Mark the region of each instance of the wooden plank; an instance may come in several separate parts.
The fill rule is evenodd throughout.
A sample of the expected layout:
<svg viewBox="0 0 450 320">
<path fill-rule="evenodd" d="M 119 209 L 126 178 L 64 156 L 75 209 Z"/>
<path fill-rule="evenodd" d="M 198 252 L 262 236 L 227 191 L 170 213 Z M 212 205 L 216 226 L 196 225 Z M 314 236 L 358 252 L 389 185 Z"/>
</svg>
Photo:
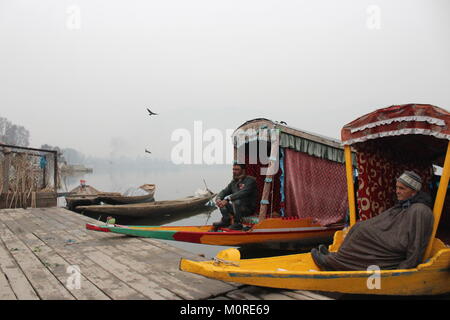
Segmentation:
<svg viewBox="0 0 450 320">
<path fill-rule="evenodd" d="M 145 241 L 141 238 L 125 237 L 119 235 L 123 241 L 113 243 L 112 248 L 106 251 L 101 248 L 103 252 L 109 255 L 110 252 L 115 252 L 112 258 L 117 261 L 142 274 L 146 271 L 146 276 L 158 283 L 166 286 L 166 288 L 185 299 L 204 299 L 234 289 L 235 286 L 224 282 L 211 279 L 206 279 L 201 276 L 180 271 L 178 265 L 181 254 L 193 257 L 194 255 L 175 248 L 163 243 L 150 239 L 145 239 L 151 241 Z M 148 268 L 149 264 L 149 257 L 158 257 L 151 260 L 151 268 Z M 70 219 L 67 219 L 63 222 L 70 226 Z M 103 234 L 90 231 L 86 231 L 92 234 Z M 57 216 L 58 213 L 51 212 L 52 216 Z M 198 290 L 193 289 L 193 283 Z M 73 230 L 67 231 L 73 234 Z M 142 264 L 145 260 L 145 266 Z M 49 214 L 47 210 L 45 214 Z M 155 242 L 158 246 L 154 246 Z M 78 224 L 73 227 L 78 227 Z M 110 239 L 112 234 L 109 234 Z"/>
<path fill-rule="evenodd" d="M 3 222 L 0 222 L 0 237 L 6 247 L 11 253 L 38 294 L 40 298 L 52 300 L 71 299 L 75 299 L 67 290 L 49 271 L 32 252 L 28 247 L 17 238 L 17 236 L 12 233 Z"/>
<path fill-rule="evenodd" d="M 113 253 L 111 257 L 105 255 L 99 258 L 98 255 L 101 254 L 97 251 L 87 250 L 82 251 L 88 256 L 92 258 L 92 260 L 99 262 L 100 260 L 102 266 L 109 266 L 105 269 L 112 265 L 123 269 L 119 272 L 123 277 L 124 267 L 128 267 L 131 270 L 138 271 L 134 265 L 137 262 L 131 258 L 127 248 L 122 252 L 115 246 L 108 245 L 107 246 L 103 246 L 99 249 L 109 254 Z M 147 277 L 141 277 L 138 272 L 133 272 L 136 277 L 140 277 L 141 281 L 137 284 L 137 289 L 144 290 L 149 298 L 162 299 L 175 299 L 179 298 L 177 295 L 164 288 L 164 280 L 168 281 L 171 278 L 163 274 L 159 275 L 147 275 Z M 68 228 L 67 232 L 71 232 L 73 234 L 72 228 Z M 128 282 L 130 278 L 125 279 L 130 285 L 135 282 Z M 146 263 L 145 269 L 150 270 L 151 270 Z M 145 283 L 146 287 L 142 287 L 140 283 Z M 175 288 L 174 291 L 180 291 L 180 288 Z M 62 227 L 63 225 L 59 222 L 55 222 Z M 106 260 L 111 259 L 106 263 L 102 263 L 106 259 Z M 75 239 L 82 240 L 76 236 L 74 236 Z M 145 268 L 141 264 L 141 271 Z M 153 292 L 149 291 L 150 288 L 153 288 Z M 162 294 L 158 294 L 158 290 L 162 292 Z M 120 238 L 124 238 L 121 235 Z M 132 240 L 134 239 L 130 238 L 128 239 Z M 95 258 L 91 257 L 95 255 Z M 114 272 L 112 273 L 116 274 L 118 273 Z M 129 272 L 127 276 L 130 276 Z M 163 279 L 158 279 L 162 277 Z"/>
<path fill-rule="evenodd" d="M 166 252 L 162 249 L 158 247 L 148 245 L 137 239 L 133 238 L 125 237 L 122 242 L 127 242 L 126 245 L 116 244 L 103 253 L 114 252 L 113 259 L 125 266 L 136 271 L 141 274 L 145 274 L 146 277 L 161 286 L 165 285 L 168 290 L 186 299 L 204 298 L 205 292 L 200 292 L 192 288 L 192 281 L 183 282 L 172 275 L 170 271 L 168 273 L 168 267 L 174 264 L 167 261 L 158 264 L 161 266 L 156 270 L 155 265 L 159 262 Z M 150 256 L 158 257 L 157 261 L 153 260 L 149 269 L 148 261 Z M 139 252 L 135 251 L 136 245 L 143 245 L 146 247 L 139 248 Z M 143 261 L 139 261 L 138 253 L 142 253 Z M 134 243 L 130 245 L 128 242 L 130 241 Z M 170 270 L 175 272 L 175 269 Z"/>
<path fill-rule="evenodd" d="M 84 250 L 83 253 L 93 261 L 101 265 L 105 269 L 111 273 L 117 275 L 117 277 L 146 296 L 151 299 L 178 299 L 178 296 L 164 288 L 160 287 L 159 283 L 152 282 L 136 272 L 132 272 L 132 270 L 126 266 L 116 261 L 119 256 L 120 256 L 114 248 L 108 248 L 107 252 L 114 252 L 114 259 L 105 254 L 100 253 L 101 247 L 94 251 L 90 250 Z M 79 236 L 74 234 L 74 230 L 70 227 L 65 230 L 78 240 L 82 240 Z M 63 227 L 63 223 L 55 220 L 51 222 L 59 227 Z M 130 257 L 125 257 L 123 261 L 124 261 Z"/>
<path fill-rule="evenodd" d="M 17 298 L 12 289 L 10 285 L 7 277 L 0 268 L 0 300 L 16 300 Z"/>
<path fill-rule="evenodd" d="M 167 299 L 177 300 L 181 298 L 163 287 L 162 287 L 138 273 L 134 271 L 130 268 L 120 263 L 101 252 L 92 250 L 91 252 L 83 252 L 92 260 L 101 264 L 106 270 L 115 275 L 124 282 L 125 282 L 130 286 L 150 299 L 154 299 L 158 300 Z"/>
<path fill-rule="evenodd" d="M 71 252 L 70 254 L 72 263 L 73 263 L 79 266 L 82 274 L 113 300 L 142 300 L 147 298 L 135 290 L 115 276 L 97 265 L 95 262 L 90 259 L 81 257 L 81 255 L 75 255 Z M 57 249 L 61 254 L 65 254 L 65 250 L 61 249 Z"/>
<path fill-rule="evenodd" d="M 228 293 L 225 296 L 237 300 L 294 300 L 295 298 L 287 295 L 280 289 L 269 288 L 254 286 L 246 286 Z"/>
<path fill-rule="evenodd" d="M 293 292 L 304 295 L 311 298 L 315 300 L 334 300 L 334 299 L 321 294 L 309 291 L 302 290 L 298 290 Z"/>
<path fill-rule="evenodd" d="M 236 300 L 334 300 L 333 298 L 326 296 L 320 294 L 315 292 L 298 290 L 291 290 L 268 288 L 253 286 L 245 286 L 241 288 L 227 293 L 226 293 L 225 297 L 230 298 Z"/>
<path fill-rule="evenodd" d="M 299 300 L 335 300 L 339 299 L 342 295 L 341 293 L 331 292 L 322 292 L 324 293 L 319 292 L 302 290 L 283 290 L 283 294 L 287 295 Z"/>
<path fill-rule="evenodd" d="M 262 299 L 248 292 L 248 288 L 250 287 L 244 287 L 244 288 L 232 291 L 227 293 L 225 296 L 234 300 L 260 300 Z"/>
<path fill-rule="evenodd" d="M 295 299 L 286 295 L 281 294 L 276 292 L 267 292 L 269 293 L 261 294 L 261 298 L 264 300 L 295 300 Z"/>
<path fill-rule="evenodd" d="M 28 216 L 43 227 L 47 233 L 54 233 L 59 235 L 65 240 L 62 242 L 72 242 L 68 240 L 77 240 L 75 244 L 79 244 L 86 241 L 95 241 L 100 240 L 97 238 L 110 238 L 112 234 L 103 233 L 99 233 L 95 237 L 93 232 L 87 233 L 88 230 L 85 230 L 84 225 L 79 224 L 74 227 L 70 227 L 68 221 L 61 218 L 51 212 L 54 208 L 48 209 L 34 209 L 28 212 L 22 212 L 23 215 Z M 89 245 L 96 245 L 96 243 L 89 242 Z M 17 215 L 20 211 L 21 212 L 19 208 L 16 212 Z"/>
<path fill-rule="evenodd" d="M 235 285 L 212 279 L 208 279 L 199 275 L 183 272 L 179 270 L 179 263 L 180 255 L 154 246 L 150 246 L 132 238 L 128 240 L 137 241 L 132 243 L 127 241 L 125 245 L 116 245 L 115 248 L 127 253 L 133 257 L 133 267 L 137 268 L 139 267 L 144 268 L 143 265 L 150 266 L 153 274 L 157 275 L 157 278 L 165 279 L 163 283 L 170 285 L 169 289 L 173 290 L 178 287 L 186 289 L 184 295 L 181 291 L 177 291 L 184 299 L 191 299 L 187 296 L 192 295 L 194 299 L 203 299 L 223 293 L 234 289 Z"/>
<path fill-rule="evenodd" d="M 93 261 L 85 256 L 78 247 L 70 246 L 65 245 L 65 238 L 61 237 L 61 231 L 46 232 L 42 231 L 42 228 L 48 227 L 48 223 L 40 217 L 18 210 L 15 214 L 21 213 L 26 215 L 27 220 L 37 225 L 36 229 L 34 233 L 36 236 L 68 261 L 72 265 L 77 265 L 80 267 L 82 275 L 102 291 L 106 295 L 112 299 L 123 300 L 134 299 L 145 299 L 145 296 L 139 293 L 120 280 L 116 277 L 99 266 Z"/>
<path fill-rule="evenodd" d="M 303 294 L 300 292 L 288 290 L 283 290 L 282 293 L 286 295 L 295 299 L 296 300 L 316 300 L 311 297 Z"/>
<path fill-rule="evenodd" d="M 81 286 L 80 289 L 68 287 L 68 281 L 71 274 L 67 272 L 72 265 L 32 233 L 23 233 L 20 238 L 33 252 L 47 268 L 61 283 L 66 284 L 66 287 L 76 299 L 85 300 L 109 300 L 110 298 L 106 295 L 81 274 L 80 277 L 80 282 Z M 0 219 L 13 231 L 19 228 L 18 223 L 14 220 L 4 216 Z M 20 220 L 21 226 L 25 225 L 32 228 L 29 222 L 23 219 Z"/>
<path fill-rule="evenodd" d="M 95 223 L 97 220 L 73 212 L 62 208 L 50 208 L 42 211 L 42 214 L 48 217 L 51 217 L 58 221 L 63 223 L 68 229 L 73 230 L 78 227 L 78 231 L 82 230 L 82 232 L 92 239 L 104 238 L 106 239 L 117 238 L 121 238 L 125 239 L 127 243 L 140 243 L 140 241 L 151 244 L 152 246 L 172 252 L 178 255 L 182 254 L 185 257 L 192 259 L 198 259 L 198 256 L 192 253 L 176 248 L 158 240 L 146 238 L 140 238 L 128 237 L 123 235 L 90 231 L 85 229 L 85 225 L 80 223 L 81 220 L 86 223 Z M 69 228 L 70 225 L 73 228 Z"/>
<path fill-rule="evenodd" d="M 0 268 L 5 276 L 6 276 L 13 291 L 18 300 L 38 300 L 39 298 L 37 294 L 32 286 L 14 259 L 9 251 L 5 246 L 3 242 L 0 239 Z"/>
<path fill-rule="evenodd" d="M 331 299 L 316 293 L 305 291 L 296 291 L 272 289 L 250 286 L 246 286 L 237 290 L 230 284 L 204 278 L 200 276 L 188 273 L 181 273 L 178 269 L 178 264 L 170 263 L 170 261 L 178 259 L 182 250 L 153 239 L 137 238 L 89 231 L 84 228 L 84 222 L 89 222 L 93 220 L 64 209 L 52 208 L 50 209 L 34 209 L 30 211 L 16 208 L 10 215 L 19 223 L 25 219 L 32 222 L 31 224 L 23 222 L 22 227 L 38 230 L 42 234 L 41 226 L 48 229 L 43 235 L 53 235 L 48 239 L 55 244 L 58 240 L 59 255 L 64 249 L 71 258 L 76 250 L 80 259 L 83 258 L 86 264 L 80 263 L 83 269 L 87 267 L 90 271 L 99 261 L 101 266 L 107 266 L 103 273 L 103 278 L 99 282 L 104 284 L 105 278 L 108 274 L 115 277 L 125 271 L 125 275 L 116 278 L 116 282 L 124 284 L 130 281 L 149 282 L 152 289 L 158 286 L 163 286 L 166 294 L 185 299 L 204 299 L 212 296 L 216 299 L 278 299 L 293 299 L 302 300 Z M 141 297 L 161 299 L 167 299 L 164 295 L 156 293 L 141 286 L 134 290 L 141 292 Z M 218 291 L 210 291 L 211 284 L 203 285 L 209 281 L 218 282 L 229 286 Z M 63 242 L 69 238 L 75 239 L 76 243 L 72 246 L 68 246 Z M 24 228 L 18 228 L 15 232 L 22 233 Z M 94 272 L 89 278 L 97 276 Z M 187 255 L 198 257 L 188 252 Z M 149 256 L 152 260 L 149 263 Z"/>
<path fill-rule="evenodd" d="M 128 256 L 120 255 L 115 257 L 116 261 L 133 270 L 137 271 L 141 275 L 160 286 L 176 295 L 178 297 L 191 300 L 205 298 L 205 293 L 201 291 L 192 283 L 187 283 L 180 280 L 170 274 L 159 270 L 155 273 L 155 267 L 153 263 L 138 261 L 131 252 Z"/>
<path fill-rule="evenodd" d="M 92 219 L 62 208 L 49 208 L 47 209 L 42 209 L 38 211 L 31 211 L 30 213 L 36 216 L 44 218 L 46 222 L 50 224 L 55 227 L 61 228 L 65 231 L 71 233 L 76 232 L 76 236 L 80 236 L 86 240 L 89 239 L 95 240 L 103 238 L 111 238 L 112 234 L 110 233 L 94 232 L 86 229 L 85 226 L 86 223 L 93 223 L 97 220 Z M 120 235 L 112 235 L 122 237 L 124 237 Z"/>
<path fill-rule="evenodd" d="M 27 235 L 27 243 L 35 248 L 36 255 L 37 255 L 50 271 L 61 283 L 65 284 L 66 287 L 77 300 L 108 300 L 112 299 L 105 294 L 87 278 L 83 273 L 84 270 L 80 270 L 80 288 L 69 287 L 71 272 L 70 270 L 77 266 L 71 263 L 54 250 L 48 247 L 47 245 L 34 235 Z"/>
<path fill-rule="evenodd" d="M 85 240 L 111 239 L 111 237 L 120 238 L 127 238 L 126 236 L 115 234 L 91 231 L 86 229 L 85 224 L 96 222 L 93 219 L 89 220 L 82 219 L 84 218 L 91 219 L 75 213 L 61 208 L 51 208 L 37 212 L 39 216 L 44 218 L 55 227 L 61 228 L 65 231 L 71 234 L 79 237 Z"/>
<path fill-rule="evenodd" d="M 164 286 L 168 289 L 184 299 L 204 299 L 234 289 L 234 287 L 223 282 L 211 279 L 207 279 L 201 276 L 183 272 L 179 270 L 178 263 L 178 256 L 175 256 L 176 260 L 171 255 L 167 256 L 167 253 L 162 255 L 149 255 L 145 247 L 127 244 L 114 246 L 118 249 L 128 253 L 127 257 L 131 257 L 131 259 L 124 259 L 124 256 L 117 257 L 118 261 L 134 269 Z M 159 257 L 153 260 L 152 257 Z"/>
<path fill-rule="evenodd" d="M 257 295 L 259 297 L 263 300 L 294 300 L 294 298 L 288 296 L 281 293 L 282 291 L 279 289 L 260 287 L 252 287 L 253 290 L 255 290 L 253 294 Z"/>
<path fill-rule="evenodd" d="M 55 230 L 53 232 L 40 234 L 50 246 L 67 258 L 73 264 L 79 265 L 83 275 L 98 287 L 106 294 L 113 299 L 145 299 L 145 296 L 139 293 L 110 273 L 105 270 L 94 261 L 88 258 L 78 246 L 69 246 L 65 243 L 68 238 L 65 231 Z M 51 219 L 45 219 L 44 223 L 42 219 L 35 219 L 32 214 L 27 218 L 37 223 L 41 226 L 46 227 L 53 224 Z"/>
</svg>

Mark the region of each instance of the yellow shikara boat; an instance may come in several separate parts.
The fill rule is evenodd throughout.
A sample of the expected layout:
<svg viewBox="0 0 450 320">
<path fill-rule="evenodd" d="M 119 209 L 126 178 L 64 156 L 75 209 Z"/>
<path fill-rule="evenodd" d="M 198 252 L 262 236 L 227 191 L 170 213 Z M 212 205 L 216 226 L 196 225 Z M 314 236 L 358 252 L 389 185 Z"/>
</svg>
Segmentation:
<svg viewBox="0 0 450 320">
<path fill-rule="evenodd" d="M 436 239 L 433 246 L 432 259 L 414 269 L 370 271 L 320 271 L 312 259 L 310 253 L 255 259 L 240 259 L 240 252 L 236 249 L 227 249 L 219 253 L 213 261 L 199 262 L 182 259 L 180 265 L 180 269 L 186 271 L 221 280 L 259 286 L 300 290 L 306 290 L 362 294 L 399 295 L 436 295 L 450 292 L 450 250 L 440 240 Z M 334 243 L 331 247 L 337 248 L 342 240 L 342 231 L 337 231 Z"/>
<path fill-rule="evenodd" d="M 380 213 L 390 206 L 393 200 L 381 197 L 382 192 L 366 192 L 382 188 L 388 194 L 396 195 L 390 188 L 394 183 L 399 171 L 412 168 L 429 182 L 433 181 L 429 170 L 432 164 L 443 166 L 442 173 L 433 208 L 434 226 L 429 245 L 426 251 L 423 263 L 412 269 L 382 270 L 369 268 L 365 271 L 321 271 L 308 253 L 257 259 L 240 259 L 240 252 L 235 249 L 228 249 L 221 252 L 211 261 L 201 262 L 182 259 L 179 269 L 213 278 L 228 281 L 253 285 L 279 288 L 362 294 L 395 295 L 434 295 L 450 293 L 450 247 L 436 237 L 437 234 L 448 242 L 448 218 L 439 225 L 443 211 L 447 218 L 450 210 L 450 206 L 444 205 L 450 174 L 450 113 L 435 106 L 411 104 L 393 106 L 381 109 L 359 118 L 345 126 L 342 131 L 342 140 L 345 147 L 348 193 L 351 227 L 356 223 L 356 203 L 354 195 L 353 172 L 350 145 L 357 151 L 359 185 L 357 195 L 359 218 L 368 219 Z M 338 250 L 344 239 L 346 231 L 337 231 L 334 236 L 334 243 L 328 248 L 332 252 Z M 392 153 L 393 147 L 402 145 L 402 154 Z M 383 176 L 377 176 L 374 162 L 383 170 Z M 420 164 L 411 160 L 420 157 Z M 404 165 L 400 165 L 399 158 Z"/>
</svg>

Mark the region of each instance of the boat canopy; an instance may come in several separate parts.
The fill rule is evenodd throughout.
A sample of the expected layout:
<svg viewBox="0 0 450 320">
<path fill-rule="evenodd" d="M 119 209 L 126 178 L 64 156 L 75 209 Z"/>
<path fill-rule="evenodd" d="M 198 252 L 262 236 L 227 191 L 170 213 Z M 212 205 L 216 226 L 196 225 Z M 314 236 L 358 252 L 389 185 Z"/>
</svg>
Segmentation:
<svg viewBox="0 0 450 320">
<path fill-rule="evenodd" d="M 372 218 L 395 204 L 396 198 L 395 188 L 396 180 L 405 170 L 412 170 L 422 177 L 422 189 L 430 194 L 434 200 L 436 196 L 439 177 L 435 175 L 436 168 L 432 165 L 443 166 L 448 144 L 450 139 L 450 113 L 443 109 L 429 104 L 405 104 L 403 105 L 395 105 L 377 110 L 361 117 L 344 126 L 341 132 L 341 137 L 343 145 L 352 147 L 356 153 L 358 176 L 356 189 L 357 201 L 357 211 L 361 220 Z M 441 224 L 444 229 L 449 222 L 449 202 L 446 198 Z"/>
<path fill-rule="evenodd" d="M 264 118 L 259 118 L 246 122 L 235 130 L 233 137 L 234 145 L 239 148 L 244 144 L 267 137 L 260 133 L 265 130 L 271 134 L 279 134 L 279 146 L 282 148 L 288 148 L 317 157 L 340 163 L 344 163 L 344 151 L 339 140 L 321 135 L 294 128 L 281 123 L 272 121 Z"/>
<path fill-rule="evenodd" d="M 357 119 L 344 126 L 341 133 L 341 137 L 343 145 L 353 145 L 353 144 L 379 138 L 407 135 L 420 135 L 431 136 L 439 139 L 450 140 L 450 114 L 445 110 L 435 106 L 427 104 L 406 104 L 404 105 L 395 105 L 385 108 L 376 110 Z"/>
<path fill-rule="evenodd" d="M 260 219 L 279 216 L 287 217 L 310 218 L 323 225 L 328 225 L 344 221 L 347 212 L 345 164 L 344 150 L 339 140 L 290 127 L 283 123 L 260 118 L 246 122 L 237 128 L 233 134 L 236 161 L 246 164 L 247 174 L 256 177 L 259 195 L 258 211 Z M 260 148 L 268 148 L 263 150 L 271 161 L 264 163 L 259 157 L 252 160 L 250 154 L 260 154 Z M 266 174 L 260 170 L 272 166 L 277 167 L 273 174 Z M 266 141 L 267 145 L 258 142 Z"/>
</svg>

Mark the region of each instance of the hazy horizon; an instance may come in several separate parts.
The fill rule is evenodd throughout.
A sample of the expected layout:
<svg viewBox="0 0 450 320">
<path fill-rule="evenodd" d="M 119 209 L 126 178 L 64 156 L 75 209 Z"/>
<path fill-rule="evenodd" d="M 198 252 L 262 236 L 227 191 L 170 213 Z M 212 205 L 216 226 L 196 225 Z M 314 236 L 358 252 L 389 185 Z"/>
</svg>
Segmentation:
<svg viewBox="0 0 450 320">
<path fill-rule="evenodd" d="M 339 139 L 342 126 L 365 113 L 394 104 L 428 103 L 450 110 L 450 42 L 450 2 L 445 0 L 411 0 L 277 1 L 273 0 L 223 1 L 214 0 L 112 1 L 0 0 L 0 116 L 25 127 L 30 131 L 30 147 L 38 147 L 43 144 L 76 149 L 88 156 L 106 157 L 126 155 L 130 157 L 145 156 L 144 149 L 151 149 L 153 158 L 169 160 L 171 150 L 176 143 L 169 140 L 175 129 L 184 128 L 192 132 L 195 120 L 202 121 L 204 130 L 215 128 L 221 130 L 234 129 L 247 120 L 263 117 L 286 122 L 291 126 Z M 371 27 L 370 22 L 374 17 L 373 6 L 379 11 L 377 23 Z M 147 107 L 160 115 L 148 117 Z"/>
</svg>

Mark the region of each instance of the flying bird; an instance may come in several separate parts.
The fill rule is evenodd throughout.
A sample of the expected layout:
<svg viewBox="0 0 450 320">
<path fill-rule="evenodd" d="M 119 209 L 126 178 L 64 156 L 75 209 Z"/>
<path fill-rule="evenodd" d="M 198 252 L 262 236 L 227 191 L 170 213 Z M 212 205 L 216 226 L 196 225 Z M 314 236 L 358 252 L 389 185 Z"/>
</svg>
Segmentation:
<svg viewBox="0 0 450 320">
<path fill-rule="evenodd" d="M 145 152 L 151 154 L 151 152 L 146 149 L 145 148 Z"/>
<path fill-rule="evenodd" d="M 147 110 L 150 116 L 155 115 L 159 115 L 153 112 L 149 109 L 147 107 Z"/>
</svg>

